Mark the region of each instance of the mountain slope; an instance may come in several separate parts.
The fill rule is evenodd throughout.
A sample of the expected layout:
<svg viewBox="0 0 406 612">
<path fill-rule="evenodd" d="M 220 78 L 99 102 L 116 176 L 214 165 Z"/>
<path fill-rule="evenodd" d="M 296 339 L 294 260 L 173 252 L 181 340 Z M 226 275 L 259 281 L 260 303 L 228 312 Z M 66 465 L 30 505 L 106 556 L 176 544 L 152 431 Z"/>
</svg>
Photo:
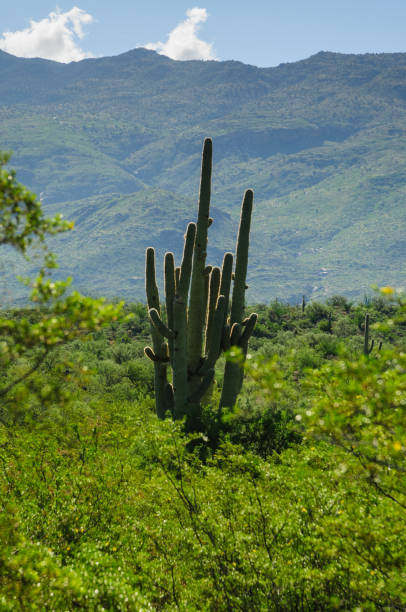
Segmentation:
<svg viewBox="0 0 406 612">
<path fill-rule="evenodd" d="M 276 297 L 294 300 L 303 294 L 317 298 L 338 292 L 360 297 L 372 283 L 401 285 L 406 283 L 406 207 L 404 203 L 406 188 L 406 54 L 344 55 L 322 52 L 302 62 L 265 69 L 234 62 L 177 62 L 140 48 L 116 57 L 85 60 L 67 65 L 48 61 L 19 59 L 0 51 L 0 148 L 14 151 L 13 164 L 21 181 L 41 195 L 47 212 L 62 212 L 77 222 L 75 231 L 54 243 L 60 254 L 61 273 L 71 273 L 81 290 L 143 299 L 143 263 L 145 246 L 156 245 L 160 253 L 172 248 L 180 252 L 185 224 L 195 217 L 201 144 L 204 136 L 212 135 L 214 150 L 213 195 L 212 259 L 220 262 L 223 250 L 232 249 L 243 189 L 253 187 L 256 195 L 249 278 L 251 300 L 266 300 Z"/>
</svg>

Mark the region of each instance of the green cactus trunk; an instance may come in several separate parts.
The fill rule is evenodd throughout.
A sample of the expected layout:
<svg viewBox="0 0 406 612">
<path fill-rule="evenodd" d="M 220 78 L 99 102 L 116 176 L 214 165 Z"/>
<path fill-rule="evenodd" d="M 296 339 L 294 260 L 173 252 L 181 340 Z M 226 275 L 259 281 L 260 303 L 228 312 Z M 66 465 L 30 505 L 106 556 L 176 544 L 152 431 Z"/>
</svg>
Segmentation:
<svg viewBox="0 0 406 612">
<path fill-rule="evenodd" d="M 181 418 L 187 413 L 188 387 L 188 366 L 187 335 L 188 331 L 187 310 L 188 297 L 192 265 L 193 250 L 196 232 L 196 224 L 190 223 L 187 229 L 179 280 L 173 305 L 174 356 L 173 361 L 174 417 Z"/>
<path fill-rule="evenodd" d="M 236 248 L 236 260 L 230 320 L 230 326 L 232 330 L 235 325 L 241 326 L 248 325 L 248 321 L 243 321 L 245 306 L 246 279 L 248 262 L 249 236 L 253 203 L 253 194 L 252 190 L 247 190 L 244 196 L 242 205 L 240 223 Z M 243 365 L 232 361 L 227 361 L 225 366 L 223 386 L 220 404 L 221 407 L 232 407 L 235 403 L 242 386 L 243 380 Z M 251 331 L 248 336 L 235 327 L 232 336 L 232 346 L 239 346 L 242 350 L 244 358 L 246 357 L 248 345 L 248 340 L 255 326 L 256 318 L 252 325 L 247 328 Z"/>
<path fill-rule="evenodd" d="M 198 370 L 201 364 L 203 343 L 207 306 L 207 280 L 206 263 L 210 206 L 212 162 L 212 143 L 210 139 L 205 139 L 202 156 L 201 177 L 196 235 L 194 247 L 188 318 L 188 363 L 190 380 L 189 384 L 191 393 L 195 392 L 201 382 Z"/>
<path fill-rule="evenodd" d="M 163 419 L 167 408 L 165 397 L 165 389 L 167 382 L 167 375 L 166 354 L 164 338 L 151 321 L 151 333 L 153 348 L 146 347 L 145 352 L 154 361 L 154 384 L 155 394 L 156 412 L 159 418 Z M 146 290 L 148 309 L 155 309 L 159 314 L 160 310 L 160 305 L 158 288 L 156 283 L 155 262 L 155 252 L 153 248 L 148 248 L 146 254 Z"/>
</svg>

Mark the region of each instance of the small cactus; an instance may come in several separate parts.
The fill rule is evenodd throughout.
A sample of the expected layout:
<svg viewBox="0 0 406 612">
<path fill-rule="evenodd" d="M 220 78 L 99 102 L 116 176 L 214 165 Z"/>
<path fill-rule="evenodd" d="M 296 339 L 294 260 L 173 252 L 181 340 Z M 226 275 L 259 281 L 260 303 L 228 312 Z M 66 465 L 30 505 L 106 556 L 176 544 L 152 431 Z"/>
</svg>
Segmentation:
<svg viewBox="0 0 406 612">
<path fill-rule="evenodd" d="M 331 334 L 332 332 L 332 312 L 330 311 L 328 315 L 327 326 L 326 331 Z"/>
<path fill-rule="evenodd" d="M 369 356 L 371 353 L 373 349 L 374 345 L 374 341 L 373 338 L 370 344 L 369 341 L 369 315 L 368 312 L 365 316 L 364 327 L 364 339 L 363 352 L 365 356 Z"/>
</svg>

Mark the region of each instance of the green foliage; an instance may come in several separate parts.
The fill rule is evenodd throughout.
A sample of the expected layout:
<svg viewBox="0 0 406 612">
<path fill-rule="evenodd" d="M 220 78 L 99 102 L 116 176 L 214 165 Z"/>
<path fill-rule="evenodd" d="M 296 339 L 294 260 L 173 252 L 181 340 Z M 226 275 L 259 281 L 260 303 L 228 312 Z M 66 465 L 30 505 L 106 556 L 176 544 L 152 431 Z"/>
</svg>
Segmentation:
<svg viewBox="0 0 406 612">
<path fill-rule="evenodd" d="M 24 536 L 17 518 L 17 512 L 13 506 L 7 505 L 3 509 L 0 519 L 1 546 L 0 557 L 0 601 L 1 609 L 5 612 L 11 612 L 17 609 L 43 610 L 49 609 L 49 605 L 61 607 L 66 599 L 78 601 L 83 592 L 80 577 L 70 570 L 63 567 L 55 560 L 51 550 L 39 542 L 32 542 Z"/>
<path fill-rule="evenodd" d="M 4 609 L 46 608 L 52 591 L 56 608 L 109 609 L 200 609 L 202 600 L 208 609 L 269 609 L 273 610 L 312 609 L 402 609 L 406 603 L 404 595 L 405 560 L 404 510 L 359 475 L 359 460 L 339 447 L 317 441 L 266 457 L 266 461 L 227 442 L 203 464 L 188 448 L 199 440 L 199 436 L 184 436 L 178 423 L 157 420 L 151 411 L 152 403 L 139 401 L 135 405 L 121 402 L 103 407 L 102 403 L 76 426 L 67 425 L 63 436 L 51 420 L 30 430 L 17 427 L 13 432 L 2 431 L 0 459 L 4 467 L 0 479 L 3 519 L 12 526 L 1 530 L 3 562 L 8 571 L 1 573 L 0 592 Z M 261 363 L 252 370 L 263 384 L 267 397 L 281 400 L 287 389 L 276 363 Z M 9 509 L 14 503 L 13 518 Z"/>
<path fill-rule="evenodd" d="M 406 509 L 406 419 L 406 354 L 402 351 L 391 349 L 377 354 L 373 357 L 367 355 L 355 361 L 343 360 L 332 361 L 313 373 L 309 373 L 307 382 L 311 392 L 311 408 L 307 411 L 308 435 L 316 435 L 338 446 L 357 459 L 356 470 L 352 464 L 351 473 L 354 478 L 363 477 L 379 491 L 401 507 Z M 403 322 L 406 312 L 406 301 L 400 298 L 400 308 L 397 314 L 397 319 Z M 343 472 L 350 468 L 343 466 Z"/>
<path fill-rule="evenodd" d="M 276 453 L 280 453 L 287 448 L 301 441 L 301 434 L 294 419 L 294 414 L 291 407 L 275 402 L 262 402 L 256 393 L 251 397 L 246 393 L 234 410 L 224 411 L 219 429 L 221 439 L 225 439 L 254 453 L 265 459 L 272 457 Z"/>
<path fill-rule="evenodd" d="M 308 428 L 308 434 L 316 434 L 341 447 L 358 459 L 358 468 L 355 472 L 352 464 L 352 475 L 361 474 L 384 494 L 389 495 L 406 509 L 406 449 L 405 445 L 406 381 L 404 374 L 406 367 L 406 355 L 392 350 L 383 352 L 374 358 L 355 361 L 338 360 L 325 365 L 319 370 L 310 375 L 307 382 L 313 391 L 309 413 L 311 424 Z"/>
<path fill-rule="evenodd" d="M 24 316 L 0 316 L 0 364 L 2 368 L 2 379 L 0 383 L 0 397 L 2 401 L 0 419 L 4 422 L 22 413 L 32 402 L 34 395 L 41 405 L 58 398 L 63 402 L 68 398 L 59 382 L 47 382 L 42 374 L 34 376 L 51 351 L 57 347 L 85 334 L 99 330 L 107 323 L 118 319 L 123 304 L 105 304 L 105 300 L 85 297 L 76 292 L 64 296 L 70 281 L 53 281 L 46 275 L 56 265 L 52 254 L 47 253 L 39 275 L 32 284 L 31 300 L 38 305 L 36 316 L 30 313 L 30 318 Z M 0 210 L 3 234 L 0 239 L 0 244 L 12 246 L 23 254 L 35 240 L 43 242 L 46 235 L 71 229 L 74 224 L 62 221 L 60 217 L 45 219 L 43 215 L 41 205 L 32 194 L 17 182 L 13 171 L 3 168 L 9 157 L 3 154 L 0 158 Z"/>
<path fill-rule="evenodd" d="M 326 306 L 322 304 L 317 302 L 313 302 L 308 305 L 305 310 L 306 316 L 310 321 L 310 322 L 314 324 L 325 319 L 328 319 L 329 311 Z"/>
</svg>

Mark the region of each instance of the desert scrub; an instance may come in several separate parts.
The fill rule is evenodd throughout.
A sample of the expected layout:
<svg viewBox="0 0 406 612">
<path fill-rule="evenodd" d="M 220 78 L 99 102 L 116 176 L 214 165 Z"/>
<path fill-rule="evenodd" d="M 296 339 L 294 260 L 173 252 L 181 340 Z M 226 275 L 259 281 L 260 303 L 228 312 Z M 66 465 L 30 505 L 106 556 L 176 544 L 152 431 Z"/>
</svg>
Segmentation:
<svg viewBox="0 0 406 612">
<path fill-rule="evenodd" d="M 40 555 L 48 555 L 56 572 L 71 577 L 63 583 L 58 595 L 61 607 L 80 605 L 84 609 L 201 609 L 202 600 L 210 610 L 249 609 L 350 609 L 360 605 L 364 610 L 405 605 L 403 594 L 404 542 L 403 511 L 364 481 L 346 477 L 341 468 L 345 461 L 350 475 L 358 460 L 323 442 L 296 446 L 264 460 L 238 446 L 225 442 L 211 459 L 201 462 L 197 453 L 190 453 L 190 442 L 200 437 L 182 434 L 181 422 L 159 421 L 152 412 L 153 400 L 135 404 L 97 405 L 93 417 L 88 417 L 57 441 L 51 428 L 16 429 L 12 434 L 2 431 L 0 487 L 3 512 L 11 505 L 16 509 L 15 536 L 30 547 L 40 541 Z M 35 598 L 46 603 L 50 588 L 44 580 L 26 595 L 27 608 Z M 19 606 L 16 593 L 3 580 L 0 593 L 11 609 Z M 28 560 L 28 570 L 36 573 L 37 561 Z M 26 545 L 17 543 L 12 548 L 20 553 Z"/>
</svg>

